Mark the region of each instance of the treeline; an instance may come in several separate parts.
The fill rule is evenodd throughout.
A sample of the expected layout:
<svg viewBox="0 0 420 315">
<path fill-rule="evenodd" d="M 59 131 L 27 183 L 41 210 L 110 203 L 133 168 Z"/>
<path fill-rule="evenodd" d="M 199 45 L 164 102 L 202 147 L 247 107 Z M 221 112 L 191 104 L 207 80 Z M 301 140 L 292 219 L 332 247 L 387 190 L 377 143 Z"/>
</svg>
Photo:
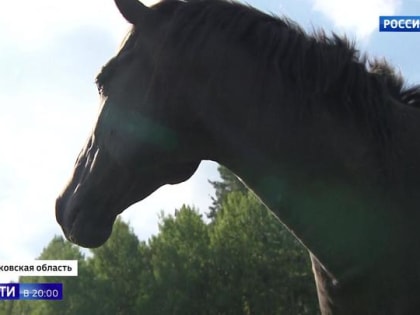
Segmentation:
<svg viewBox="0 0 420 315">
<path fill-rule="evenodd" d="M 209 214 L 210 220 L 205 221 L 195 208 L 184 206 L 173 215 L 161 215 L 158 234 L 145 242 L 139 240 L 128 224 L 120 220 L 115 223 L 112 236 L 104 246 L 91 250 L 89 257 L 85 257 L 76 246 L 57 236 L 45 247 L 38 259 L 77 259 L 79 263 L 79 277 L 21 277 L 19 282 L 62 282 L 64 286 L 64 299 L 60 301 L 9 301 L 0 303 L 0 315 L 86 315 L 90 314 L 141 315 L 236 315 L 319 314 L 313 277 L 307 252 L 252 194 L 225 169 L 220 169 L 223 181 L 212 183 L 216 190 L 216 196 Z"/>
</svg>

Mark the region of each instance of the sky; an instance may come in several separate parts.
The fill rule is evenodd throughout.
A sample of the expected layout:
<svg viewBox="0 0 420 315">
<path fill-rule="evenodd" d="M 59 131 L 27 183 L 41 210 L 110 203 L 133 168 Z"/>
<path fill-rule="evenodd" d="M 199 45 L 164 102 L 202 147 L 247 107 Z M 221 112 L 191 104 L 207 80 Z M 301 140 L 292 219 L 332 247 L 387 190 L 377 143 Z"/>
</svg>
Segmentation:
<svg viewBox="0 0 420 315">
<path fill-rule="evenodd" d="M 93 127 L 98 114 L 99 102 L 94 79 L 103 64 L 114 55 L 129 27 L 116 8 L 112 0 L 38 0 L 0 1 L 0 228 L 0 261 L 31 260 L 38 256 L 54 235 L 63 235 L 55 219 L 54 201 L 70 177 L 75 160 Z M 246 2 L 263 11 L 295 20 L 309 32 L 322 28 L 354 39 L 362 51 L 374 56 L 386 58 L 402 73 L 409 83 L 420 83 L 420 65 L 417 60 L 420 49 L 420 33 L 378 33 L 378 15 L 420 15 L 420 0 L 354 0 L 345 2 L 333 0 L 250 0 Z M 168 214 L 185 204 L 193 205 L 206 212 L 214 193 L 207 179 L 218 180 L 217 164 L 206 161 L 189 181 L 179 185 L 165 186 L 144 200 L 126 210 L 121 217 L 131 225 L 140 239 L 145 240 L 158 231 L 158 215 L 162 210 Z"/>
</svg>

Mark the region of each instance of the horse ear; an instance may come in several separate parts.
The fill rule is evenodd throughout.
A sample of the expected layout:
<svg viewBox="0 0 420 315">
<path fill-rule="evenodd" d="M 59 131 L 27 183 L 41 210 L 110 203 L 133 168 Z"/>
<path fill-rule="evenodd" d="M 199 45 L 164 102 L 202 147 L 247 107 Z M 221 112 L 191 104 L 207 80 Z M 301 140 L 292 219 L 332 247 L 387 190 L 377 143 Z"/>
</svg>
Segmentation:
<svg viewBox="0 0 420 315">
<path fill-rule="evenodd" d="M 115 0 L 115 2 L 120 12 L 128 22 L 132 24 L 136 24 L 147 17 L 149 14 L 150 9 L 143 4 L 137 0 Z"/>
</svg>

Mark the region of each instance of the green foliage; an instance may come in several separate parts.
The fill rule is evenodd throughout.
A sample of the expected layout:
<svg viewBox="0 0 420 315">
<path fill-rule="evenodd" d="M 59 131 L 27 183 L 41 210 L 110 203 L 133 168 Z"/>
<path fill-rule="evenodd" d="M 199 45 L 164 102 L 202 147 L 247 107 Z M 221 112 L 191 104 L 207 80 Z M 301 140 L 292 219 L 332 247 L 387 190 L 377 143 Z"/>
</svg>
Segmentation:
<svg viewBox="0 0 420 315">
<path fill-rule="evenodd" d="M 223 204 L 226 200 L 228 194 L 232 192 L 238 192 L 247 193 L 248 189 L 238 178 L 235 174 L 225 167 L 221 165 L 218 166 L 218 171 L 222 180 L 222 181 L 208 181 L 212 185 L 215 190 L 216 197 L 211 197 L 212 201 L 212 205 L 209 207 L 209 211 L 206 216 L 210 219 L 214 219 L 219 211 L 223 209 Z"/>
<path fill-rule="evenodd" d="M 135 314 L 137 309 L 136 302 L 137 298 L 140 294 L 141 290 L 140 284 L 144 261 L 141 244 L 137 237 L 127 224 L 118 219 L 114 224 L 112 236 L 104 245 L 96 249 L 92 249 L 93 257 L 88 261 L 95 275 L 96 289 L 91 290 L 100 290 L 99 296 L 106 297 L 119 297 L 115 298 L 103 299 L 102 303 L 97 306 L 98 314 L 114 314 L 118 315 L 129 314 Z"/>
<path fill-rule="evenodd" d="M 219 313 L 228 314 L 316 314 L 317 302 L 315 298 L 315 290 L 307 252 L 270 212 L 257 199 L 252 193 L 233 192 L 228 194 L 226 200 L 223 204 L 223 211 L 219 213 L 214 224 L 211 242 L 215 257 L 221 260 L 217 262 L 219 274 L 224 278 L 223 285 L 230 296 L 222 295 L 222 300 L 218 300 L 220 307 Z M 232 312 L 232 305 L 236 309 Z"/>
<path fill-rule="evenodd" d="M 65 240 L 60 236 L 56 236 L 52 240 L 43 250 L 37 259 L 44 260 L 61 260 L 78 260 L 79 277 L 20 277 L 19 282 L 32 283 L 43 283 L 50 282 L 63 283 L 63 289 L 65 298 L 61 301 L 17 301 L 14 310 L 14 314 L 29 314 L 33 315 L 56 314 L 70 315 L 73 314 L 94 314 L 95 304 L 91 300 L 87 298 L 93 279 L 93 272 L 89 269 L 85 259 L 78 247 Z"/>
<path fill-rule="evenodd" d="M 155 306 L 154 311 L 147 314 L 173 314 L 192 315 L 201 314 L 203 307 L 207 302 L 209 270 L 208 265 L 208 248 L 209 240 L 207 227 L 196 209 L 184 206 L 179 210 L 177 210 L 175 216 L 161 216 L 160 233 L 151 239 L 149 244 L 151 252 L 151 262 L 155 286 L 150 304 Z"/>
<path fill-rule="evenodd" d="M 18 314 L 14 311 L 17 311 L 19 308 L 20 310 L 20 305 L 17 303 L 20 301 L 9 300 L 5 300 L 7 301 L 0 301 L 0 315 L 9 315 Z M 28 314 L 26 313 L 22 313 L 22 312 L 19 314 Z"/>
</svg>

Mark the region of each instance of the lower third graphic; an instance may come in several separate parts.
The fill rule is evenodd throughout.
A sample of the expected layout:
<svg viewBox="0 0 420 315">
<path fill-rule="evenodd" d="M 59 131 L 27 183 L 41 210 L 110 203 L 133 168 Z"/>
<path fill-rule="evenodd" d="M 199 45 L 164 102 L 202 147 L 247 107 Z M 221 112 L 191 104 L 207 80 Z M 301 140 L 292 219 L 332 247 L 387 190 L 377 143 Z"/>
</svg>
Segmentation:
<svg viewBox="0 0 420 315">
<path fill-rule="evenodd" d="M 4 284 L 0 284 L 0 300 L 63 300 L 63 283 L 6 283 Z"/>
</svg>

